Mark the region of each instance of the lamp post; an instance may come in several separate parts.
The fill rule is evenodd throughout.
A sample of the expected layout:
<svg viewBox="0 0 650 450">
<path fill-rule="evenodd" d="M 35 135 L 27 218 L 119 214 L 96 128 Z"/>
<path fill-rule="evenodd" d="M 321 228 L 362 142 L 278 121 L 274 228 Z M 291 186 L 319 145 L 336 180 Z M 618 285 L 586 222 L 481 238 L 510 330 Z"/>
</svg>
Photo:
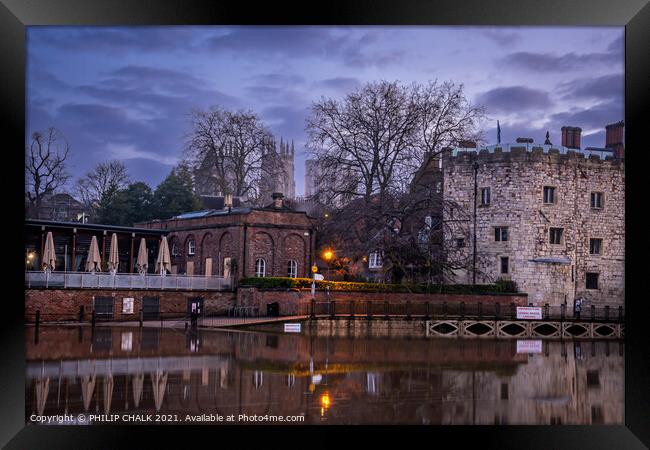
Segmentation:
<svg viewBox="0 0 650 450">
<path fill-rule="evenodd" d="M 323 258 L 327 263 L 327 283 L 326 285 L 327 295 L 329 299 L 329 278 L 330 262 L 333 256 L 333 251 L 330 249 L 326 249 L 323 254 Z"/>
<path fill-rule="evenodd" d="M 311 268 L 312 274 L 311 298 L 311 310 L 310 317 L 313 318 L 315 317 L 315 276 L 318 270 L 318 268 L 315 263 Z"/>
</svg>

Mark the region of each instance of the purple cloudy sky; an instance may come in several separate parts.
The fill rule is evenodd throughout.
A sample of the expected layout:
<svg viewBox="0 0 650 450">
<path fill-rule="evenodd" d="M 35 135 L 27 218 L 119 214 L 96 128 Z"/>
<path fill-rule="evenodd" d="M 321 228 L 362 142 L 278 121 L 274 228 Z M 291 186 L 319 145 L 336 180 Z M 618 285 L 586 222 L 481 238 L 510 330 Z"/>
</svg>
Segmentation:
<svg viewBox="0 0 650 450">
<path fill-rule="evenodd" d="M 510 142 L 520 135 L 542 142 L 548 128 L 553 143 L 560 144 L 560 127 L 566 124 L 583 128 L 583 146 L 604 146 L 604 125 L 623 119 L 624 28 L 620 27 L 505 27 L 207 27 L 29 27 L 27 34 L 27 133 L 53 126 L 63 131 L 71 146 L 70 168 L 76 179 L 101 160 L 119 159 L 125 162 L 133 179 L 147 181 L 154 189 L 179 159 L 188 129 L 188 114 L 192 107 L 206 108 L 215 103 L 228 108 L 254 109 L 277 136 L 296 141 L 296 191 L 304 192 L 304 120 L 311 102 L 323 96 L 338 98 L 365 82 L 382 79 L 403 81 L 449 80 L 464 84 L 469 100 L 486 105 L 489 118 L 483 125 L 488 144 L 496 142 L 496 119 L 502 124 L 502 142 Z"/>
</svg>

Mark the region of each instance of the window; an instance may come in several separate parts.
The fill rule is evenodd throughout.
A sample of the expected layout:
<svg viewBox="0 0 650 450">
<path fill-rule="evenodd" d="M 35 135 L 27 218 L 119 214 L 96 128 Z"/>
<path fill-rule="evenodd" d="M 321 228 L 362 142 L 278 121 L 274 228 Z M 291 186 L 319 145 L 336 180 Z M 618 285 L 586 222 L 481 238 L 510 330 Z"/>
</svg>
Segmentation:
<svg viewBox="0 0 650 450">
<path fill-rule="evenodd" d="M 195 243 L 194 239 L 190 239 L 188 242 L 188 255 L 194 255 L 195 253 Z"/>
<path fill-rule="evenodd" d="M 599 379 L 599 372 L 594 370 L 588 370 L 587 373 L 587 387 L 596 387 L 600 386 Z"/>
<path fill-rule="evenodd" d="M 258 277 L 265 277 L 265 260 L 261 258 L 256 259 L 255 268 L 255 276 Z"/>
<path fill-rule="evenodd" d="M 555 193 L 556 189 L 555 187 L 548 186 L 544 186 L 543 191 L 543 200 L 544 204 L 552 204 L 556 203 L 556 197 Z"/>
<path fill-rule="evenodd" d="M 173 256 L 177 256 L 178 254 L 178 250 L 176 242 L 175 242 L 173 243 L 172 244 L 171 251 L 171 255 Z"/>
<path fill-rule="evenodd" d="M 599 406 L 592 406 L 591 408 L 592 424 L 600 424 L 604 422 L 602 408 Z"/>
<path fill-rule="evenodd" d="M 599 255 L 601 254 L 602 244 L 602 239 L 598 238 L 591 238 L 590 240 L 589 251 L 590 255 Z"/>
<path fill-rule="evenodd" d="M 481 188 L 481 205 L 484 206 L 490 205 L 491 198 L 490 193 L 490 189 L 491 188 L 487 187 L 485 188 Z"/>
<path fill-rule="evenodd" d="M 296 278 L 297 276 L 297 262 L 294 260 L 289 260 L 288 263 L 288 277 L 292 278 Z"/>
<path fill-rule="evenodd" d="M 592 192 L 591 195 L 591 208 L 598 209 L 602 209 L 603 207 L 603 193 L 601 192 Z"/>
<path fill-rule="evenodd" d="M 383 263 L 382 259 L 383 255 L 383 252 L 379 251 L 375 251 L 369 254 L 369 268 L 379 268 L 383 267 Z"/>
<path fill-rule="evenodd" d="M 598 282 L 599 274 L 597 273 L 586 273 L 586 289 L 598 289 Z"/>
<path fill-rule="evenodd" d="M 509 257 L 500 257 L 500 273 L 503 274 L 508 274 L 509 272 Z"/>
<path fill-rule="evenodd" d="M 561 244 L 562 242 L 563 228 L 550 228 L 549 239 L 551 244 Z"/>
<path fill-rule="evenodd" d="M 464 248 L 465 246 L 465 239 L 463 238 L 457 238 L 456 240 L 457 248 Z"/>
<path fill-rule="evenodd" d="M 508 227 L 495 227 L 495 241 L 498 242 L 503 242 L 508 241 Z"/>
<path fill-rule="evenodd" d="M 508 391 L 508 384 L 506 383 L 502 383 L 501 386 L 501 398 L 502 400 L 506 400 L 509 398 Z"/>
</svg>

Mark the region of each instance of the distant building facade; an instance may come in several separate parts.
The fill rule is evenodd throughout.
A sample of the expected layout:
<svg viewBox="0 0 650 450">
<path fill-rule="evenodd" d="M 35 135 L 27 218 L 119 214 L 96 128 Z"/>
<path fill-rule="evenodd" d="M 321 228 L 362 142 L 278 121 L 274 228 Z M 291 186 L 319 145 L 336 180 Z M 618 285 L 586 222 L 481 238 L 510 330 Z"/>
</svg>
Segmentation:
<svg viewBox="0 0 650 450">
<path fill-rule="evenodd" d="M 624 299 L 625 217 L 625 178 L 621 123 L 607 127 L 607 147 L 580 150 L 580 128 L 564 127 L 562 131 L 562 146 L 553 146 L 548 140 L 543 146 L 529 142 L 492 146 L 482 149 L 447 149 L 443 152 L 444 200 L 456 205 L 468 219 L 457 221 L 453 215 L 453 209 L 444 211 L 446 258 L 462 255 L 472 261 L 474 226 L 476 230 L 476 263 L 455 272 L 455 283 L 468 283 L 489 283 L 501 278 L 514 280 L 534 305 L 567 303 L 571 307 L 578 296 L 593 304 L 622 303 Z"/>
<path fill-rule="evenodd" d="M 137 225 L 146 228 L 167 231 L 172 263 L 172 273 L 192 275 L 250 277 L 309 277 L 315 242 L 314 221 L 306 213 L 294 210 L 285 203 L 282 193 L 274 193 L 272 203 L 264 207 L 243 206 L 201 211 L 184 214 L 168 220 L 147 222 Z"/>
<path fill-rule="evenodd" d="M 261 199 L 267 199 L 275 192 L 282 192 L 288 200 L 296 198 L 295 187 L 295 168 L 294 164 L 295 150 L 294 143 L 284 142 L 281 137 L 279 148 L 274 141 L 268 146 L 262 160 L 262 165 L 260 185 Z"/>
<path fill-rule="evenodd" d="M 38 219 L 55 221 L 76 222 L 87 223 L 92 222 L 93 217 L 93 213 L 92 209 L 85 206 L 70 195 L 66 193 L 58 193 L 44 197 L 39 208 L 32 204 L 26 199 L 25 204 L 26 217 L 32 219 Z"/>
</svg>

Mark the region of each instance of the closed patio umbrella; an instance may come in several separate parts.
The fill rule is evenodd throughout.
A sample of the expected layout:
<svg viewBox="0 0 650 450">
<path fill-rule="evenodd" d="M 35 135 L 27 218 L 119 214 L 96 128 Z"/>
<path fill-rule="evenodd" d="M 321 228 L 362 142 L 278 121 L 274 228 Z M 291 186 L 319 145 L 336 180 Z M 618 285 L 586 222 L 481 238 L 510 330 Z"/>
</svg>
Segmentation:
<svg viewBox="0 0 650 450">
<path fill-rule="evenodd" d="M 45 272 L 54 271 L 56 263 L 56 258 L 54 242 L 52 232 L 48 232 L 47 235 L 43 253 L 42 268 Z"/>
<path fill-rule="evenodd" d="M 144 238 L 141 238 L 136 265 L 137 269 L 140 274 L 145 274 L 147 270 L 148 266 L 148 257 L 147 253 L 146 242 Z"/>
<path fill-rule="evenodd" d="M 96 376 L 93 372 L 92 376 L 88 375 L 84 375 L 81 380 L 82 394 L 82 398 L 85 411 L 88 411 L 90 405 L 94 390 L 96 381 Z"/>
<path fill-rule="evenodd" d="M 117 272 L 119 264 L 118 241 L 116 233 L 113 233 L 111 238 L 110 251 L 108 266 L 109 271 L 114 275 Z"/>
<path fill-rule="evenodd" d="M 154 401 L 156 412 L 160 410 L 164 398 L 165 390 L 167 382 L 168 374 L 157 371 L 155 374 L 151 373 L 150 375 L 152 384 L 152 388 L 154 397 Z"/>
<path fill-rule="evenodd" d="M 36 395 L 37 411 L 38 415 L 43 415 L 49 391 L 49 384 L 50 380 L 48 376 L 44 379 L 38 379 L 36 382 Z"/>
<path fill-rule="evenodd" d="M 138 408 L 140 403 L 142 394 L 144 379 L 144 373 L 134 374 L 132 381 L 133 387 L 133 394 L 135 407 Z"/>
<path fill-rule="evenodd" d="M 162 238 L 156 263 L 156 272 L 160 272 L 163 277 L 167 272 L 171 270 L 171 261 L 169 249 L 167 239 L 165 235 Z"/>
<path fill-rule="evenodd" d="M 94 272 L 96 271 L 101 272 L 101 257 L 99 251 L 97 240 L 96 236 L 92 236 L 91 242 L 86 263 L 86 272 Z"/>
</svg>

